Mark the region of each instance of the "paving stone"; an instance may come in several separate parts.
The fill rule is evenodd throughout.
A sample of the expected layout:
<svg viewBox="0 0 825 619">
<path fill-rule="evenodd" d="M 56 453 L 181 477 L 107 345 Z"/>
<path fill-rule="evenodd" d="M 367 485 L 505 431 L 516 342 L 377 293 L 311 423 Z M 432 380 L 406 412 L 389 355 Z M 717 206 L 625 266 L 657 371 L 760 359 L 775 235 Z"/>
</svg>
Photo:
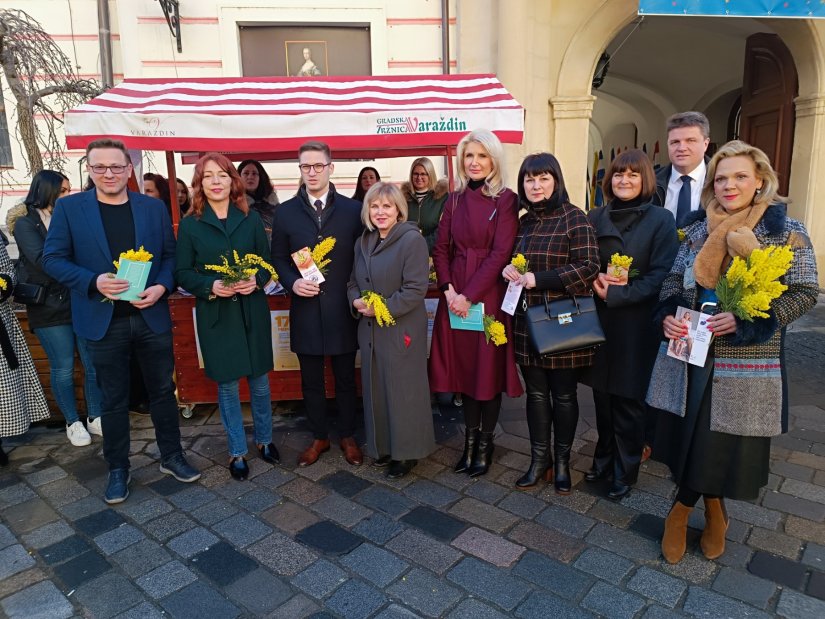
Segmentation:
<svg viewBox="0 0 825 619">
<path fill-rule="evenodd" d="M 291 583 L 309 595 L 317 599 L 325 598 L 328 595 L 349 578 L 348 574 L 325 559 L 320 559 L 291 580 Z"/>
<path fill-rule="evenodd" d="M 116 528 L 100 535 L 94 538 L 95 543 L 104 555 L 111 555 L 145 538 L 144 534 L 139 530 L 129 524 L 124 523 Z"/>
<path fill-rule="evenodd" d="M 199 580 L 176 592 L 163 599 L 161 604 L 171 617 L 196 619 L 204 617 L 211 619 L 233 619 L 241 613 L 240 609 L 227 600 L 218 591 Z"/>
<path fill-rule="evenodd" d="M 766 609 L 777 588 L 774 583 L 751 575 L 745 572 L 724 567 L 718 574 L 713 584 L 713 589 L 725 595 L 742 601 L 762 609 Z"/>
<path fill-rule="evenodd" d="M 1 509 L 37 498 L 37 494 L 25 483 L 20 483 L 5 487 L 0 490 L 0 509 Z"/>
<path fill-rule="evenodd" d="M 644 472 L 640 472 L 638 480 L 634 487 L 635 489 L 664 498 L 670 499 L 673 493 L 675 487 L 672 481 L 668 479 L 659 476 Z"/>
<path fill-rule="evenodd" d="M 634 509 L 640 512 L 656 515 L 665 518 L 671 509 L 673 501 L 670 497 L 665 497 L 637 490 L 633 490 L 620 501 L 620 504 L 625 507 Z"/>
<path fill-rule="evenodd" d="M 624 577 L 634 568 L 635 564 L 628 560 L 617 555 L 598 548 L 587 548 L 576 560 L 573 565 L 578 569 L 618 585 Z"/>
<path fill-rule="evenodd" d="M 496 503 L 508 493 L 508 490 L 500 485 L 491 482 L 483 479 L 479 479 L 467 487 L 464 493 L 468 496 L 475 498 L 487 504 L 492 505 Z"/>
<path fill-rule="evenodd" d="M 170 561 L 172 557 L 165 549 L 152 540 L 144 539 L 111 556 L 110 559 L 115 563 L 130 577 L 134 579 Z"/>
<path fill-rule="evenodd" d="M 346 471 L 337 471 L 337 472 L 322 479 L 320 484 L 331 490 L 332 490 L 345 497 L 350 498 L 354 497 L 358 493 L 371 487 L 371 483 Z"/>
<path fill-rule="evenodd" d="M 62 467 L 56 466 L 52 466 L 24 476 L 29 485 L 36 487 L 42 486 L 57 480 L 62 479 L 67 477 L 67 473 Z"/>
<path fill-rule="evenodd" d="M 284 496 L 302 505 L 307 506 L 313 504 L 329 494 L 328 490 L 306 479 L 298 478 L 283 485 L 279 488 L 279 492 Z"/>
<path fill-rule="evenodd" d="M 138 578 L 135 583 L 150 596 L 157 600 L 166 596 L 198 580 L 198 576 L 182 563 L 175 561 L 169 561 Z"/>
<path fill-rule="evenodd" d="M 766 619 L 771 616 L 753 607 L 714 592 L 703 589 L 699 587 L 692 586 L 688 588 L 688 593 L 683 608 L 684 612 L 699 617 L 735 617 L 762 618 Z"/>
<path fill-rule="evenodd" d="M 809 595 L 820 599 L 825 600 L 825 573 L 817 571 L 813 571 L 808 582 L 805 592 Z"/>
<path fill-rule="evenodd" d="M 660 563 L 660 570 L 667 573 L 675 577 L 703 587 L 709 587 L 720 568 L 715 562 L 709 561 L 703 557 L 698 549 L 695 554 L 691 553 L 686 554 L 680 562 L 671 566 L 665 562 Z"/>
<path fill-rule="evenodd" d="M 685 616 L 684 615 L 673 610 L 654 605 L 647 608 L 642 616 L 642 619 L 679 619 Z"/>
<path fill-rule="evenodd" d="M 0 581 L 25 570 L 35 565 L 36 561 L 30 556 L 22 545 L 17 544 L 7 547 L 0 551 Z"/>
<path fill-rule="evenodd" d="M 404 557 L 409 559 L 434 572 L 442 574 L 458 561 L 463 555 L 458 551 L 415 530 L 406 530 L 388 542 L 386 548 Z"/>
<path fill-rule="evenodd" d="M 498 507 L 524 519 L 531 519 L 543 509 L 547 506 L 544 502 L 525 492 L 520 491 L 511 492 L 502 500 L 498 503 Z"/>
<path fill-rule="evenodd" d="M 513 574 L 521 577 L 541 587 L 568 599 L 576 599 L 584 593 L 593 581 L 590 577 L 556 560 L 534 552 L 527 552 L 512 570 Z"/>
<path fill-rule="evenodd" d="M 586 546 L 580 541 L 567 536 L 562 533 L 529 521 L 522 521 L 508 535 L 509 539 L 528 548 L 551 556 L 565 563 L 570 563 Z"/>
<path fill-rule="evenodd" d="M 90 616 L 101 619 L 111 617 L 128 609 L 144 600 L 143 596 L 126 577 L 114 572 L 110 572 L 84 584 L 77 589 L 74 596 Z"/>
<path fill-rule="evenodd" d="M 368 617 L 386 602 L 386 597 L 382 592 L 357 580 L 349 580 L 340 587 L 327 599 L 326 607 L 348 619 L 360 619 Z"/>
<path fill-rule="evenodd" d="M 144 530 L 150 535 L 162 542 L 165 542 L 171 538 L 191 529 L 198 525 L 183 514 L 178 512 L 174 512 L 153 520 L 145 525 Z"/>
<path fill-rule="evenodd" d="M 582 600 L 582 605 L 600 615 L 613 619 L 630 619 L 645 606 L 645 599 L 607 583 L 598 581 Z"/>
<path fill-rule="evenodd" d="M 230 544 L 221 541 L 192 557 L 190 565 L 208 577 L 218 586 L 225 587 L 256 569 L 257 565 L 252 559 L 234 549 Z"/>
<path fill-rule="evenodd" d="M 189 558 L 207 549 L 211 546 L 218 542 L 218 538 L 208 530 L 202 527 L 196 527 L 172 539 L 167 543 L 167 547 L 184 558 Z"/>
<path fill-rule="evenodd" d="M 5 617 L 9 619 L 67 619 L 75 614 L 71 604 L 52 582 L 42 581 L 12 595 L 0 601 L 0 607 L 3 611 Z"/>
<path fill-rule="evenodd" d="M 228 540 L 232 545 L 243 548 L 254 542 L 263 538 L 272 532 L 271 528 L 253 516 L 245 513 L 238 513 L 216 524 L 212 527 L 214 531 Z"/>
<path fill-rule="evenodd" d="M 462 474 L 457 474 L 452 471 L 452 468 L 455 462 L 453 462 L 448 469 L 432 478 L 434 482 L 457 491 L 461 491 L 474 483 L 472 478 Z M 516 472 L 516 480 L 520 474 Z M 456 451 L 456 459 L 458 458 L 458 454 Z"/>
<path fill-rule="evenodd" d="M 75 521 L 83 517 L 108 509 L 108 507 L 100 497 L 96 496 L 87 496 L 87 497 L 59 507 L 58 510 L 65 518 L 71 521 Z"/>
<path fill-rule="evenodd" d="M 332 520 L 347 527 L 352 527 L 362 520 L 370 515 L 372 511 L 363 506 L 340 495 L 333 493 L 319 501 L 313 505 L 313 509 L 322 516 L 330 520 Z"/>
<path fill-rule="evenodd" d="M 296 536 L 296 541 L 311 547 L 323 553 L 337 555 L 342 555 L 348 553 L 362 543 L 363 539 L 336 524 L 329 521 L 320 521 L 299 532 Z"/>
<path fill-rule="evenodd" d="M 0 522 L 0 548 L 4 548 L 10 545 L 17 543 L 17 539 L 14 533 L 13 533 L 4 525 Z M 54 523 L 51 525 L 47 525 L 43 528 L 47 528 L 54 525 L 59 523 Z M 24 540 L 30 537 L 31 534 L 23 536 Z M 59 541 L 58 539 L 53 541 Z"/>
<path fill-rule="evenodd" d="M 418 480 L 406 487 L 404 493 L 409 497 L 426 504 L 436 507 L 443 507 L 455 501 L 461 497 L 457 492 L 429 480 Z"/>
<path fill-rule="evenodd" d="M 587 513 L 588 517 L 595 519 L 620 528 L 627 528 L 633 520 L 639 514 L 636 510 L 626 507 L 623 505 L 610 500 L 598 500 Z"/>
<path fill-rule="evenodd" d="M 126 522 L 122 515 L 110 508 L 84 517 L 74 522 L 74 527 L 89 536 L 94 537 L 118 527 Z"/>
<path fill-rule="evenodd" d="M 814 474 L 814 469 L 808 467 L 779 460 L 771 462 L 771 472 L 782 477 L 794 479 L 806 482 L 810 482 Z"/>
<path fill-rule="evenodd" d="M 269 615 L 269 619 L 292 619 L 308 617 L 320 609 L 317 604 L 302 594 L 298 594 L 291 598 Z"/>
<path fill-rule="evenodd" d="M 404 527 L 395 521 L 382 514 L 372 514 L 371 516 L 361 521 L 353 528 L 353 532 L 379 545 L 384 545 L 391 539 L 403 531 Z"/>
<path fill-rule="evenodd" d="M 825 601 L 820 600 L 797 592 L 789 589 L 786 589 L 781 592 L 776 608 L 776 613 L 780 616 L 789 619 L 811 619 L 815 617 L 825 617 Z"/>
<path fill-rule="evenodd" d="M 641 566 L 627 584 L 627 588 L 670 608 L 674 608 L 687 588 L 687 586 L 683 581 L 646 566 Z"/>
<path fill-rule="evenodd" d="M 38 492 L 51 506 L 58 507 L 71 503 L 90 494 L 88 489 L 73 479 L 65 477 L 39 487 Z"/>
<path fill-rule="evenodd" d="M 800 517 L 821 522 L 825 519 L 825 505 L 796 496 L 789 495 L 782 492 L 767 492 L 762 500 L 762 504 L 767 508 L 796 515 Z"/>
<path fill-rule="evenodd" d="M 797 562 L 780 557 L 775 556 L 765 552 L 757 551 L 748 566 L 748 571 L 757 576 L 779 584 L 788 586 L 795 589 L 802 589 L 806 575 L 805 567 Z"/>
<path fill-rule="evenodd" d="M 809 565 L 819 570 L 825 571 L 825 546 L 813 543 L 808 543 L 802 555 L 801 562 L 807 565 Z"/>
<path fill-rule="evenodd" d="M 818 503 L 825 504 L 825 487 L 820 486 L 813 484 L 792 479 L 786 479 L 779 488 L 781 492 L 795 496 L 801 496 Z"/>
<path fill-rule="evenodd" d="M 399 599 L 405 604 L 431 617 L 442 617 L 447 610 L 462 598 L 462 592 L 457 589 L 446 584 L 443 580 L 424 570 L 415 568 L 386 590 L 389 594 Z"/>
<path fill-rule="evenodd" d="M 400 519 L 404 523 L 418 528 L 437 539 L 447 542 L 451 541 L 467 526 L 464 522 L 450 515 L 427 506 L 419 506 L 409 512 Z"/>
<path fill-rule="evenodd" d="M 253 513 L 260 513 L 272 507 L 280 502 L 281 497 L 268 490 L 262 489 L 255 489 L 238 498 L 235 502 L 242 508 Z"/>
<path fill-rule="evenodd" d="M 340 563 L 379 587 L 385 587 L 408 568 L 409 564 L 401 560 L 391 553 L 367 543 L 363 543 L 341 559 Z"/>
<path fill-rule="evenodd" d="M 471 599 L 463 600 L 450 614 L 448 619 L 506 619 L 512 615 L 506 615 L 476 599 Z"/>
<path fill-rule="evenodd" d="M 144 601 L 128 610 L 127 611 L 116 616 L 115 619 L 165 619 L 165 614 L 148 602 Z"/>
<path fill-rule="evenodd" d="M 792 515 L 788 515 L 785 521 L 784 527 L 785 533 L 806 541 L 811 541 L 825 546 L 825 523 L 820 523 L 805 519 Z"/>
<path fill-rule="evenodd" d="M 41 549 L 63 540 L 73 535 L 74 531 L 66 521 L 58 520 L 42 527 L 22 536 L 22 539 L 28 547 L 36 549 Z M 11 539 L 9 543 L 0 543 L 0 548 L 15 542 L 14 535 L 9 534 Z M 0 524 L 0 530 L 7 529 Z"/>
<path fill-rule="evenodd" d="M 276 532 L 246 548 L 246 552 L 260 563 L 281 575 L 295 575 L 317 560 L 318 555 L 305 547 L 280 533 Z"/>
<path fill-rule="evenodd" d="M 392 604 L 375 616 L 375 619 L 420 619 L 420 616 L 407 609 L 395 604 Z"/>
<path fill-rule="evenodd" d="M 268 488 L 273 489 L 277 488 L 286 483 L 296 478 L 295 474 L 280 467 L 275 467 L 260 475 L 256 476 L 254 480 L 256 485 L 261 485 Z"/>
<path fill-rule="evenodd" d="M 212 487 L 211 490 L 222 497 L 231 501 L 235 501 L 248 492 L 250 492 L 256 489 L 256 484 L 237 483 L 234 479 L 223 484 L 217 485 Z"/>
<path fill-rule="evenodd" d="M 526 549 L 522 546 L 508 541 L 500 536 L 476 527 L 471 527 L 454 539 L 452 545 L 457 548 L 499 567 L 508 567 L 520 558 Z"/>
<path fill-rule="evenodd" d="M 552 485 L 549 485 L 536 496 L 538 498 L 552 504 L 561 506 L 581 514 L 586 513 L 598 499 L 596 496 L 583 492 L 576 488 L 568 495 L 560 495 L 555 493 Z"/>
<path fill-rule="evenodd" d="M 266 511 L 260 515 L 261 518 L 283 531 L 293 535 L 299 531 L 321 520 L 317 515 L 306 509 L 294 503 L 287 501 Z"/>
<path fill-rule="evenodd" d="M 498 508 L 473 498 L 466 498 L 461 500 L 450 508 L 449 512 L 454 516 L 495 532 L 501 533 L 508 529 L 519 520 L 517 517 L 510 513 Z"/>
<path fill-rule="evenodd" d="M 40 550 L 39 553 L 43 560 L 48 565 L 54 565 L 65 561 L 93 549 L 80 535 L 72 535 L 64 539 L 48 546 Z"/>
<path fill-rule="evenodd" d="M 660 555 L 659 543 L 647 539 L 629 531 L 625 531 L 602 523 L 597 523 L 584 540 L 590 543 L 630 559 L 645 561 L 658 559 Z"/>
<path fill-rule="evenodd" d="M 534 592 L 516 609 L 515 616 L 521 619 L 546 619 L 550 617 L 554 619 L 580 619 L 593 618 L 593 614 L 576 605 L 571 604 L 553 595 L 542 592 Z"/>
<path fill-rule="evenodd" d="M 512 576 L 505 570 L 497 568 L 473 558 L 465 558 L 448 572 L 447 578 L 473 594 L 493 603 L 507 611 L 513 610 L 518 604 L 530 591 L 529 585 Z M 514 574 L 520 564 L 513 569 Z"/>
<path fill-rule="evenodd" d="M 32 531 L 48 523 L 53 522 L 59 519 L 58 515 L 46 502 L 38 498 L 16 504 L 3 510 L 3 517 L 7 526 L 14 532 L 22 534 Z"/>
<path fill-rule="evenodd" d="M 399 493 L 385 488 L 377 487 L 372 487 L 361 493 L 357 498 L 358 502 L 375 510 L 380 511 L 396 518 L 414 508 L 416 503 L 403 495 Z"/>
<path fill-rule="evenodd" d="M 537 522 L 547 527 L 555 529 L 572 537 L 583 539 L 596 523 L 596 521 L 588 517 L 558 506 L 550 506 L 536 518 Z"/>
<path fill-rule="evenodd" d="M 289 599 L 292 594 L 291 588 L 279 579 L 263 569 L 257 569 L 240 578 L 231 584 L 225 587 L 225 591 L 236 604 L 244 606 L 256 617 L 268 615 Z"/>
<path fill-rule="evenodd" d="M 798 558 L 801 548 L 801 544 L 800 540 L 778 532 L 762 529 L 758 527 L 754 527 L 748 539 L 748 545 L 754 547 L 755 549 L 762 550 L 794 560 Z"/>
<path fill-rule="evenodd" d="M 192 511 L 217 499 L 216 495 L 200 485 L 195 485 L 173 494 L 169 496 L 169 501 L 179 509 L 188 512 Z"/>
<path fill-rule="evenodd" d="M 753 554 L 753 550 L 747 546 L 727 540 L 724 554 L 715 561 L 721 565 L 735 568 L 746 569 L 747 565 L 750 561 Z"/>
<path fill-rule="evenodd" d="M 779 512 L 746 502 L 733 500 L 726 500 L 726 507 L 730 518 L 742 521 L 746 523 L 768 529 L 776 530 L 779 526 L 783 515 Z"/>
<path fill-rule="evenodd" d="M 62 581 L 68 590 L 77 588 L 85 582 L 93 579 L 111 569 L 111 565 L 106 560 L 103 556 L 93 551 L 90 551 L 79 555 L 64 563 L 54 568 L 55 575 Z"/>
<path fill-rule="evenodd" d="M 210 526 L 222 521 L 238 513 L 239 507 L 232 503 L 222 498 L 213 501 L 196 509 L 191 512 L 192 517 L 199 521 L 202 525 Z"/>
</svg>

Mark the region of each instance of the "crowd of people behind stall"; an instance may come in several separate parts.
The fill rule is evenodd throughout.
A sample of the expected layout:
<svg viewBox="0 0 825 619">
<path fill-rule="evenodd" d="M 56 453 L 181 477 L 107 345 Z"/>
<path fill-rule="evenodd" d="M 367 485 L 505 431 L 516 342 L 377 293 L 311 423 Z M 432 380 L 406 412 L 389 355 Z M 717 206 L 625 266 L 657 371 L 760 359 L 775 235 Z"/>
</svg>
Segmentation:
<svg viewBox="0 0 825 619">
<path fill-rule="evenodd" d="M 290 338 L 299 362 L 303 397 L 312 437 L 296 464 L 309 467 L 332 447 L 323 372 L 329 358 L 335 383 L 337 439 L 347 463 L 359 467 L 366 456 L 390 478 L 404 477 L 435 448 L 430 394 L 452 394 L 463 407 L 465 445 L 453 471 L 473 477 L 485 475 L 492 464 L 502 395 L 525 396 L 531 464 L 514 485 L 522 489 L 549 482 L 560 495 L 572 492 L 570 461 L 579 415 L 577 384 L 592 386 L 598 438 L 586 483 L 605 483 L 607 497 L 618 501 L 630 492 L 647 456 L 668 464 L 678 490 L 665 524 L 661 553 L 670 564 L 685 553 L 688 516 L 701 497 L 706 511 L 700 549 L 711 560 L 723 554 L 728 519 L 723 498 L 753 499 L 768 480 L 770 437 L 787 430 L 787 387 L 782 362 L 785 327 L 815 305 L 819 289 L 814 253 L 804 225 L 788 217 L 775 172 L 763 151 L 740 141 L 728 142 L 708 158 L 709 126 L 703 114 L 689 112 L 673 115 L 667 123 L 669 164 L 655 172 L 647 153 L 627 149 L 609 163 L 602 186 L 606 205 L 586 212 L 570 202 L 560 162 L 550 153 L 530 154 L 520 164 L 515 191 L 506 186 L 501 143 L 493 133 L 479 128 L 458 143 L 456 188 L 451 193 L 426 156 L 413 160 L 408 180 L 398 186 L 384 181 L 375 167 L 360 170 L 352 199 L 342 195 L 330 181 L 336 167 L 327 144 L 309 141 L 298 150 L 300 185 L 296 195 L 281 205 L 262 164 L 250 159 L 235 166 L 223 155 L 209 152 L 196 163 L 190 191 L 179 178 L 175 186 L 182 217 L 176 241 L 171 228 L 170 184 L 160 174 L 144 174 L 144 196 L 126 190 L 133 165 L 122 142 L 98 139 L 86 148 L 91 189 L 69 196 L 69 179 L 55 171 L 38 172 L 25 201 L 9 213 L 8 225 L 21 253 L 16 267 L 0 244 L 0 437 L 16 436 L 50 413 L 10 300 L 25 303 L 30 326 L 49 358 L 51 388 L 72 445 L 84 446 L 100 435 L 110 474 L 104 499 L 112 505 L 129 497 L 129 367 L 133 362 L 142 374 L 161 457 L 160 470 L 186 483 L 201 477 L 182 452 L 174 392 L 171 329 L 167 298 L 178 286 L 195 297 L 197 333 L 206 376 L 217 384 L 219 411 L 227 436 L 229 474 L 240 481 L 250 474 L 238 381 L 249 385 L 254 442 L 260 458 L 274 466 L 281 461 L 273 436 L 269 372 L 274 368 L 267 292 L 274 278 L 291 295 Z M 789 247 L 793 257 L 781 280 L 784 289 L 761 316 L 742 316 L 719 306 L 716 289 L 732 264 L 770 246 Z M 566 299 L 592 299 L 604 337 L 601 345 L 572 346 L 542 355 L 529 309 Z M 667 355 L 668 342 L 686 343 L 689 325 L 677 317 L 678 307 L 710 314 L 705 323 L 714 338 L 704 363 L 689 364 Z M 121 300 L 130 283 L 115 276 L 111 262 L 138 247 L 152 254 L 146 288 L 132 301 Z M 85 425 L 75 403 L 73 373 L 76 350 L 85 368 Z M 360 348 L 365 443 L 358 444 L 355 357 Z M 439 292 L 429 351 L 425 296 L 433 285 Z M 241 258 L 252 268 L 238 272 L 214 267 Z M 515 311 L 505 311 L 507 290 L 516 288 Z M 633 262 L 623 272 L 612 265 L 618 255 Z"/>
</svg>

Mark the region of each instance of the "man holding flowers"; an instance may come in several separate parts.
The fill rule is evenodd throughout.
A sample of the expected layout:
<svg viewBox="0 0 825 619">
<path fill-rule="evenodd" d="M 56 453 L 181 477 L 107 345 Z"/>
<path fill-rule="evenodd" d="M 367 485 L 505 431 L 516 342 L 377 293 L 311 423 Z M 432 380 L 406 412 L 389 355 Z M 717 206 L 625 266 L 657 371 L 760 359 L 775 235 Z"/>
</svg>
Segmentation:
<svg viewBox="0 0 825 619">
<path fill-rule="evenodd" d="M 109 479 L 104 499 L 110 504 L 119 503 L 128 498 L 130 429 L 128 415 L 130 358 L 135 357 L 140 365 L 150 397 L 151 416 L 161 457 L 160 470 L 183 482 L 195 482 L 201 474 L 187 462 L 182 452 L 173 377 L 172 325 L 165 294 L 173 288 L 175 242 L 168 212 L 161 200 L 126 191 L 132 165 L 124 143 L 115 140 L 101 139 L 90 143 L 86 148 L 87 170 L 95 184 L 96 189 L 62 198 L 55 209 L 44 247 L 43 266 L 46 272 L 71 290 L 73 327 L 76 333 L 87 340 L 102 395 L 102 420 L 104 456 L 109 466 Z M 113 262 L 123 254 L 142 246 L 152 257 L 146 288 L 134 302 L 121 301 L 118 296 L 129 289 L 129 282 L 113 275 Z"/>
</svg>

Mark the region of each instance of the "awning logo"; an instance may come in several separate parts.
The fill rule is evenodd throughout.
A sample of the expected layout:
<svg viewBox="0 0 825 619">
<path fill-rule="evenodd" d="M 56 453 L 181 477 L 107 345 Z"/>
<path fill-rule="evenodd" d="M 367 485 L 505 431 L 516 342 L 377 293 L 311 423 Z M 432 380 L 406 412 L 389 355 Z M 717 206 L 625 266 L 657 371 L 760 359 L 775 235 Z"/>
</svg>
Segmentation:
<svg viewBox="0 0 825 619">
<path fill-rule="evenodd" d="M 376 134 L 403 134 L 429 132 L 462 132 L 467 131 L 467 123 L 457 117 L 452 117 L 446 118 L 441 116 L 436 120 L 421 120 L 417 117 L 403 116 L 398 117 L 378 118 L 376 121 Z"/>
</svg>

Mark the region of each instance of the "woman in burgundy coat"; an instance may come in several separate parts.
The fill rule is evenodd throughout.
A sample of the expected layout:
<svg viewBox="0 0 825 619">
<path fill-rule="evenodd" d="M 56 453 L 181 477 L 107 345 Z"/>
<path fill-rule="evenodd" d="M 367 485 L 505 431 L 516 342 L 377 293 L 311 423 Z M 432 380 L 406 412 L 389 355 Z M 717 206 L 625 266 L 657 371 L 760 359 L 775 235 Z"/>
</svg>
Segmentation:
<svg viewBox="0 0 825 619">
<path fill-rule="evenodd" d="M 498 420 L 502 391 L 515 398 L 523 393 L 516 368 L 509 316 L 500 310 L 506 287 L 500 276 L 502 270 L 509 261 L 518 227 L 518 199 L 514 192 L 504 186 L 502 175 L 502 147 L 497 137 L 488 130 L 476 130 L 465 136 L 458 145 L 458 188 L 447 199 L 439 225 L 433 254 L 438 286 L 445 296 L 436 312 L 429 365 L 430 389 L 435 392 L 455 392 L 463 395 L 465 422 L 465 449 L 454 470 L 476 476 L 486 473 L 489 468 L 493 451 L 493 433 Z M 484 303 L 484 314 L 492 315 L 505 325 L 508 342 L 500 347 L 487 342 L 483 332 L 451 329 L 449 312 L 464 318 L 473 303 Z"/>
</svg>

